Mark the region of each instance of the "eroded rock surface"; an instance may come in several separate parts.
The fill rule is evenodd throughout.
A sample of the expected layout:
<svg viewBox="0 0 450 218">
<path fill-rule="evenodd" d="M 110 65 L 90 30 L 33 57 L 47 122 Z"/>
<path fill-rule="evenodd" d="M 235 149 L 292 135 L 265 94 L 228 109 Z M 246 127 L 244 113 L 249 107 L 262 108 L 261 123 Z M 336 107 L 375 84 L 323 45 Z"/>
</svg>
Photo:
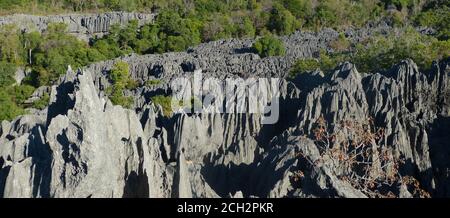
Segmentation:
<svg viewBox="0 0 450 218">
<path fill-rule="evenodd" d="M 449 59 L 435 63 L 430 72 L 421 72 L 412 60 L 404 60 L 388 71 L 369 75 L 359 71 L 352 63 L 343 63 L 328 75 L 318 71 L 300 75 L 293 79 L 286 79 L 287 71 L 297 58 L 313 56 L 321 48 L 327 48 L 327 43 L 338 35 L 330 29 L 316 34 L 298 32 L 283 39 L 287 45 L 287 56 L 262 58 L 248 50 L 253 40 L 225 40 L 200 45 L 185 52 L 138 56 L 134 55 L 120 59 L 129 63 L 132 77 L 142 84 L 151 79 L 158 79 L 162 83 L 149 86 L 142 86 L 126 94 L 134 97 L 135 103 L 132 110 L 113 105 L 103 94 L 109 85 L 107 73 L 117 59 L 94 64 L 76 72 L 68 71 L 58 84 L 45 90 L 52 90 L 49 108 L 32 114 L 20 116 L 10 122 L 2 121 L 0 129 L 0 196 L 5 197 L 373 197 L 370 192 L 345 178 L 349 170 L 344 163 L 325 152 L 317 140 L 317 123 L 322 120 L 329 124 L 326 131 L 337 131 L 349 120 L 359 123 L 369 122 L 384 130 L 376 139 L 370 138 L 366 144 L 386 157 L 378 162 L 373 159 L 373 168 L 366 172 L 368 177 L 384 178 L 382 173 L 396 167 L 401 178 L 414 177 L 419 183 L 421 189 L 434 197 L 449 196 L 450 149 L 448 134 L 450 123 Z M 280 106 L 280 118 L 276 124 L 261 124 L 262 113 L 184 113 L 167 116 L 163 114 L 162 108 L 151 101 L 152 95 L 171 94 L 170 81 L 181 76 L 192 77 L 193 71 L 201 70 L 206 78 L 256 77 L 279 78 Z M 391 187 L 392 194 L 399 197 L 419 196 L 404 181 L 398 181 L 398 186 Z M 361 136 L 360 132 L 345 127 L 331 144 L 336 145 L 344 138 Z M 356 39 L 370 33 L 354 31 L 347 33 Z"/>
<path fill-rule="evenodd" d="M 13 24 L 24 31 L 37 31 L 41 32 L 45 31 L 50 23 L 66 23 L 68 28 L 68 33 L 73 34 L 81 39 L 87 40 L 95 36 L 102 36 L 108 32 L 111 25 L 116 24 L 124 25 L 125 24 L 132 20 L 137 20 L 139 25 L 152 22 L 156 18 L 154 14 L 119 12 L 107 12 L 109 13 L 95 14 L 78 14 L 56 15 L 43 16 L 18 14 L 8 16 L 0 17 L 0 25 Z"/>
</svg>

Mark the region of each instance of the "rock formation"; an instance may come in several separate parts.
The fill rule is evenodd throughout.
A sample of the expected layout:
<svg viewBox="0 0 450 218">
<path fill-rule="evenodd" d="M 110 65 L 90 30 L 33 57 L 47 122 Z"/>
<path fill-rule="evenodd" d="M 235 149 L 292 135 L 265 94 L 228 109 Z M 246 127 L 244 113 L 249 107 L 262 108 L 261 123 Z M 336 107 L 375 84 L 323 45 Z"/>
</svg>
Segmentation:
<svg viewBox="0 0 450 218">
<path fill-rule="evenodd" d="M 67 24 L 68 32 L 82 39 L 87 40 L 95 36 L 101 36 L 107 33 L 111 25 L 115 24 L 119 24 L 123 25 L 132 20 L 137 20 L 139 25 L 142 25 L 153 21 L 155 16 L 154 14 L 119 12 L 107 12 L 109 13 L 95 14 L 78 14 L 56 15 L 44 16 L 17 14 L 8 16 L 0 17 L 0 25 L 13 24 L 24 31 L 37 31 L 42 32 L 47 29 L 48 24 L 53 23 L 63 23 Z"/>
<path fill-rule="evenodd" d="M 207 43 L 184 52 L 155 55 L 131 56 L 93 64 L 76 72 L 69 70 L 54 87 L 41 89 L 40 92 L 51 91 L 50 105 L 42 111 L 18 117 L 11 122 L 3 121 L 0 128 L 0 196 L 5 197 L 316 197 L 371 197 L 390 194 L 400 197 L 416 197 L 428 193 L 434 197 L 450 196 L 449 163 L 450 148 L 448 134 L 450 122 L 449 59 L 434 63 L 430 72 L 420 72 L 413 61 L 406 60 L 394 66 L 389 71 L 372 74 L 361 72 L 351 63 L 343 63 L 327 76 L 319 71 L 302 74 L 293 79 L 286 79 L 287 71 L 298 57 L 311 57 L 338 35 L 334 30 L 325 30 L 318 33 L 299 32 L 283 38 L 287 48 L 286 56 L 261 58 L 250 50 L 252 40 L 225 40 Z M 262 113 L 183 113 L 164 116 L 162 108 L 151 100 L 152 96 L 171 93 L 170 81 L 181 76 L 191 77 L 195 70 L 202 70 L 205 78 L 214 77 L 221 79 L 242 77 L 279 78 L 280 106 L 280 118 L 276 124 L 261 124 Z M 107 74 L 117 59 L 129 62 L 132 77 L 142 84 L 149 79 L 160 79 L 162 84 L 140 87 L 126 94 L 135 97 L 132 110 L 113 105 L 103 94 L 109 85 Z M 334 151 L 359 138 L 370 148 L 371 167 L 364 174 L 334 156 Z M 388 172 L 395 172 L 395 186 L 367 187 L 364 179 L 390 179 Z M 330 133 L 328 151 L 317 138 L 318 123 L 323 122 L 328 124 L 319 135 Z M 352 30 L 347 33 L 353 41 L 370 34 L 365 30 Z M 408 178 L 418 180 L 420 190 L 412 189 Z M 367 127 L 366 122 L 383 130 L 382 134 Z M 354 180 L 348 180 L 347 175 L 356 176 Z M 352 127 L 359 124 L 364 131 Z M 364 138 L 366 133 L 377 137 Z"/>
</svg>

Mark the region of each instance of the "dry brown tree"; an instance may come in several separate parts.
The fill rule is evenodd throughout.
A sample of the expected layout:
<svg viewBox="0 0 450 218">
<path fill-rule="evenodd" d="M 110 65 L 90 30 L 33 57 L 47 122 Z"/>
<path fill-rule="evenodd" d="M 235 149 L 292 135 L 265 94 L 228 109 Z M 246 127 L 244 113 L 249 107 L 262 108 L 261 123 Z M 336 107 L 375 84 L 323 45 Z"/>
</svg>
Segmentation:
<svg viewBox="0 0 450 218">
<path fill-rule="evenodd" d="M 376 127 L 372 118 L 363 121 L 345 120 L 336 125 L 330 126 L 322 116 L 316 121 L 312 133 L 308 136 L 313 139 L 319 150 L 320 158 L 314 161 L 308 160 L 311 165 L 316 165 L 320 162 L 325 162 L 332 163 L 333 169 L 338 178 L 349 183 L 354 187 L 369 197 L 399 197 L 399 190 L 402 185 L 406 187 L 413 197 L 429 197 L 428 193 L 420 188 L 419 182 L 413 176 L 401 176 L 399 172 L 399 167 L 404 161 L 400 158 L 393 155 L 392 146 L 383 145 L 384 133 L 384 129 Z M 297 181 L 304 177 L 304 173 L 300 170 L 294 174 L 294 180 Z M 299 156 L 308 159 L 306 155 L 303 155 L 300 151 Z"/>
</svg>

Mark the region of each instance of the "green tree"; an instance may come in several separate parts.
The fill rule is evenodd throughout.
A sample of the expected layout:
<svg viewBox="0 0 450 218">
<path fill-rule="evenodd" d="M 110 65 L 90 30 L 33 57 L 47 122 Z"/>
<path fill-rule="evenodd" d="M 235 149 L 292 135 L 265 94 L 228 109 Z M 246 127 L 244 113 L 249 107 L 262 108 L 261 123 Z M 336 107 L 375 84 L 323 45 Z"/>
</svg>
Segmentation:
<svg viewBox="0 0 450 218">
<path fill-rule="evenodd" d="M 42 40 L 40 33 L 35 31 L 31 31 L 33 32 L 28 32 L 23 34 L 23 44 L 24 48 L 28 51 L 28 64 L 32 65 L 32 52 L 37 48 L 38 48 Z"/>
<path fill-rule="evenodd" d="M 16 64 L 20 64 L 23 62 L 22 58 L 23 52 L 21 44 L 19 31 L 15 25 L 4 25 L 0 27 L 0 61 L 4 61 Z"/>
<path fill-rule="evenodd" d="M 450 8 L 445 5 L 441 5 L 437 8 L 433 8 L 422 12 L 417 15 L 414 19 L 415 24 L 421 26 L 431 27 L 437 30 L 437 34 L 436 35 L 438 38 L 442 40 L 446 40 L 450 39 Z"/>
<path fill-rule="evenodd" d="M 296 18 L 305 20 L 311 18 L 309 17 L 313 16 L 314 10 L 312 4 L 312 2 L 308 0 L 281 0 L 282 3 L 287 10 L 296 17 Z"/>
<path fill-rule="evenodd" d="M 293 78 L 298 74 L 310 71 L 313 71 L 320 68 L 320 64 L 318 60 L 314 59 L 300 59 L 295 63 L 289 73 L 291 78 Z"/>
<path fill-rule="evenodd" d="M 279 39 L 271 35 L 267 35 L 257 40 L 253 45 L 253 47 L 261 57 L 276 56 L 280 56 L 285 54 L 285 47 L 283 42 Z"/>
<path fill-rule="evenodd" d="M 248 37 L 253 38 L 255 35 L 256 30 L 255 29 L 251 20 L 247 17 L 237 24 L 236 37 L 242 38 L 243 37 Z"/>
<path fill-rule="evenodd" d="M 175 12 L 166 10 L 160 13 L 156 21 L 159 31 L 158 35 L 161 43 L 159 43 L 157 50 L 158 52 L 177 51 L 182 51 L 188 48 L 189 46 L 199 44 L 201 41 L 199 28 L 200 26 L 199 22 L 188 18 L 181 18 L 179 14 Z"/>
<path fill-rule="evenodd" d="M 108 96 L 112 103 L 116 105 L 120 105 L 127 108 L 131 107 L 133 103 L 133 98 L 130 96 L 124 96 L 123 91 L 128 87 L 135 83 L 131 78 L 129 72 L 129 67 L 128 63 L 121 61 L 117 61 L 114 65 L 110 72 L 109 76 L 112 82 L 112 86 L 108 88 L 107 92 Z"/>
<path fill-rule="evenodd" d="M 34 48 L 33 59 L 32 65 L 36 81 L 35 84 L 43 85 L 47 85 L 58 78 L 60 74 L 65 74 L 68 64 L 75 68 L 84 66 L 94 61 L 98 61 L 106 57 L 102 53 L 88 46 L 88 44 L 67 33 L 67 25 L 60 23 L 53 23 L 48 25 L 48 29 L 43 33 L 41 39 L 33 39 L 34 42 L 38 41 L 37 48 Z"/>
<path fill-rule="evenodd" d="M 113 85 L 114 85 L 121 88 L 122 89 L 124 89 L 129 80 L 130 80 L 129 67 L 128 63 L 121 61 L 117 61 L 119 62 L 116 62 L 110 72 L 110 77 L 112 81 Z"/>
<path fill-rule="evenodd" d="M 19 86 L 12 86 L 2 87 L 0 90 L 0 120 L 11 120 L 20 115 L 25 113 L 25 111 L 21 105 L 31 95 L 35 88 L 30 86 L 24 85 Z"/>
<path fill-rule="evenodd" d="M 144 25 L 140 30 L 138 36 L 138 40 L 135 49 L 136 52 L 140 54 L 151 53 L 155 51 L 159 46 L 159 41 L 160 41 L 158 36 L 159 30 L 158 26 L 154 24 L 147 24 L 149 25 Z"/>
<path fill-rule="evenodd" d="M 24 113 L 24 110 L 20 107 L 13 101 L 12 96 L 8 94 L 5 90 L 0 90 L 0 120 L 11 120 L 17 116 Z"/>
<path fill-rule="evenodd" d="M 324 0 L 326 1 L 321 1 L 319 5 L 316 9 L 316 19 L 319 23 L 320 26 L 326 27 L 330 27 L 336 25 L 336 23 L 339 23 L 338 18 L 336 15 L 335 11 L 336 10 L 328 4 L 326 3 L 330 1 L 331 0 Z"/>
<path fill-rule="evenodd" d="M 120 47 L 124 50 L 130 50 L 134 47 L 135 47 L 137 42 L 138 28 L 138 24 L 137 20 L 131 20 L 126 26 L 126 27 L 119 32 L 119 41 Z"/>
<path fill-rule="evenodd" d="M 16 70 L 16 66 L 13 64 L 7 62 L 1 61 L 0 62 L 0 89 L 2 89 L 7 86 L 11 85 L 15 82 L 14 75 Z"/>
<path fill-rule="evenodd" d="M 271 31 L 282 35 L 289 34 L 295 31 L 298 26 L 298 22 L 292 14 L 281 5 L 279 4 L 275 4 L 271 11 L 270 16 L 268 23 L 268 29 Z"/>
</svg>

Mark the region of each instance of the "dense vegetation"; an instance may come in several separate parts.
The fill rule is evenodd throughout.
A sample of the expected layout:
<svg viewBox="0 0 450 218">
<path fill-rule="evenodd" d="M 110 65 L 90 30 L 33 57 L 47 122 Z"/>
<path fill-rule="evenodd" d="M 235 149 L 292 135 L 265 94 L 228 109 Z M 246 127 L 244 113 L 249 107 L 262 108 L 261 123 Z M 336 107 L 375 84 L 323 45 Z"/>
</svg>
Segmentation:
<svg viewBox="0 0 450 218">
<path fill-rule="evenodd" d="M 135 21 L 125 26 L 113 26 L 110 33 L 106 37 L 95 39 L 88 44 L 66 33 L 66 27 L 62 24 L 53 24 L 43 33 L 33 32 L 23 33 L 12 25 L 4 25 L 0 27 L 0 108 L 0 120 L 12 118 L 24 112 L 24 101 L 29 97 L 36 87 L 52 84 L 66 69 L 68 64 L 75 68 L 97 61 L 109 59 L 132 53 L 144 54 L 174 51 L 182 51 L 189 47 L 200 43 L 218 39 L 262 36 L 253 47 L 261 56 L 282 55 L 285 47 L 275 36 L 289 34 L 296 30 L 317 30 L 324 27 L 329 27 L 339 30 L 349 26 L 360 27 L 368 22 L 383 19 L 392 24 L 404 29 L 403 33 L 387 38 L 375 37 L 365 42 L 352 44 L 342 35 L 330 45 L 336 51 L 332 53 L 321 52 L 315 59 L 300 60 L 293 70 L 292 74 L 318 68 L 325 70 L 332 69 L 338 62 L 351 59 L 364 72 L 370 72 L 377 68 L 384 69 L 404 58 L 413 58 L 421 68 L 428 68 L 432 60 L 448 56 L 449 51 L 450 17 L 450 2 L 442 0 L 262 0 L 99 0 L 1 0 L 0 5 L 0 14 L 23 13 L 43 14 L 67 12 L 133 11 L 159 13 L 154 23 L 139 27 Z M 135 86 L 132 81 L 127 86 L 115 85 L 108 92 L 112 101 L 126 106 L 131 104 L 123 95 L 124 89 Z M 425 26 L 433 28 L 436 32 L 428 36 L 420 35 L 406 26 Z M 16 85 L 14 76 L 18 67 L 30 72 L 20 85 Z M 42 108 L 44 99 L 30 106 Z"/>
<path fill-rule="evenodd" d="M 130 96 L 124 96 L 125 89 L 132 89 L 136 87 L 136 82 L 131 79 L 129 72 L 129 65 L 125 62 L 119 61 L 115 63 L 115 64 L 109 75 L 111 80 L 112 84 L 106 91 L 107 94 L 112 103 L 116 105 L 120 105 L 126 108 L 130 108 L 133 103 L 133 98 Z"/>
<path fill-rule="evenodd" d="M 0 120 L 6 119 L 10 119 L 20 114 L 24 113 L 24 102 L 33 92 L 36 87 L 52 84 L 60 75 L 66 72 L 67 66 L 78 67 L 84 66 L 92 62 L 106 59 L 98 50 L 79 40 L 75 37 L 66 33 L 66 25 L 62 24 L 50 24 L 48 29 L 41 34 L 37 32 L 22 33 L 19 29 L 12 25 L 8 25 L 0 26 L 0 95 L 1 100 L 0 107 L 4 107 L 5 109 L 0 110 Z M 16 85 L 14 77 L 18 67 L 28 72 L 28 76 L 23 79 L 21 85 Z M 45 106 L 44 102 L 45 98 L 33 105 L 37 108 L 41 108 Z"/>
<path fill-rule="evenodd" d="M 261 57 L 276 56 L 280 56 L 285 54 L 285 47 L 283 42 L 279 39 L 271 35 L 269 35 L 258 39 L 254 44 L 253 47 L 256 51 Z"/>
<path fill-rule="evenodd" d="M 370 38 L 366 41 L 358 43 L 352 44 L 346 40 L 339 37 L 336 41 L 331 43 L 331 47 L 335 49 L 334 53 L 327 54 L 325 51 L 321 51 L 319 57 L 315 58 L 298 60 L 290 72 L 292 77 L 299 73 L 310 71 L 320 68 L 321 70 L 330 71 L 340 62 L 349 61 L 355 64 L 358 70 L 365 73 L 373 73 L 383 71 L 388 69 L 393 65 L 406 58 L 411 58 L 417 64 L 420 69 L 425 70 L 430 69 L 433 61 L 445 58 L 450 57 L 450 40 L 440 40 L 431 36 L 421 34 L 411 28 L 405 28 L 399 33 L 395 34 L 393 33 L 387 36 L 378 36 Z"/>
<path fill-rule="evenodd" d="M 188 112 L 188 111 L 193 112 L 193 110 L 197 107 L 201 107 L 202 105 L 201 101 L 196 97 L 192 97 L 185 102 L 184 99 L 179 100 L 175 100 L 172 96 L 160 95 L 156 95 L 151 98 L 152 102 L 156 105 L 160 106 L 162 110 L 162 114 L 167 117 L 171 117 L 175 111 L 182 109 Z"/>
</svg>

